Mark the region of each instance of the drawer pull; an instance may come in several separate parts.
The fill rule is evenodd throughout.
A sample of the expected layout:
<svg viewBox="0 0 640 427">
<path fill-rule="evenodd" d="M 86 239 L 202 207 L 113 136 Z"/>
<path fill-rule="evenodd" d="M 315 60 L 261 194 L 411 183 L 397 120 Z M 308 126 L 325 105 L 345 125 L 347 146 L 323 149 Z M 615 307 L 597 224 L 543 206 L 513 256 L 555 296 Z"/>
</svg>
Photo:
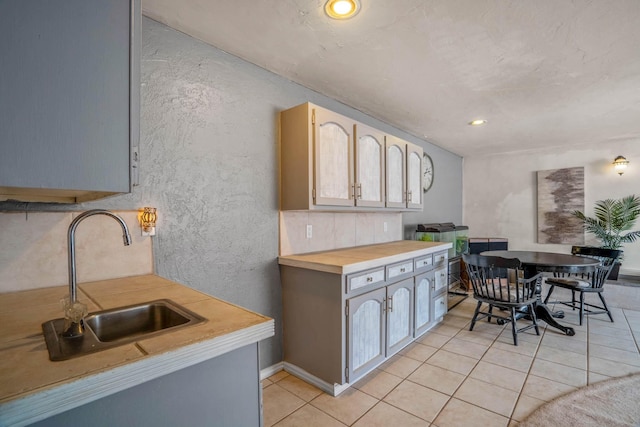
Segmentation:
<svg viewBox="0 0 640 427">
<path fill-rule="evenodd" d="M 403 273 L 407 270 L 405 269 L 407 268 L 403 267 L 401 269 L 400 267 L 400 272 Z"/>
<path fill-rule="evenodd" d="M 371 282 L 373 282 L 373 277 L 369 276 L 366 278 L 366 281 L 370 283 Z"/>
</svg>

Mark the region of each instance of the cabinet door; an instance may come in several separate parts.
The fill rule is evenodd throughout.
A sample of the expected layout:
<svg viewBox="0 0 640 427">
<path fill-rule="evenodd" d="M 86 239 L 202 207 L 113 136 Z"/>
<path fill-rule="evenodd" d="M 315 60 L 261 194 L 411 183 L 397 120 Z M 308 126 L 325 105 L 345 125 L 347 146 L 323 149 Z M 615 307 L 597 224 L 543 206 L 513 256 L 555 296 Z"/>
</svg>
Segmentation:
<svg viewBox="0 0 640 427">
<path fill-rule="evenodd" d="M 341 115 L 315 107 L 313 116 L 314 136 L 314 201 L 315 205 L 354 206 L 353 161 L 353 130 L 354 122 Z"/>
<path fill-rule="evenodd" d="M 384 134 L 372 128 L 360 124 L 356 124 L 355 129 L 355 181 L 356 191 L 355 202 L 357 206 L 384 207 L 385 187 Z"/>
<path fill-rule="evenodd" d="M 446 293 L 439 296 L 433 300 L 434 302 L 433 312 L 434 314 L 434 320 L 438 319 L 446 314 L 447 310 L 448 295 Z"/>
<path fill-rule="evenodd" d="M 406 208 L 406 175 L 405 171 L 406 147 L 406 142 L 391 136 L 386 136 L 386 207 L 402 208 Z"/>
<path fill-rule="evenodd" d="M 0 56 L 2 63 L 0 83 L 0 198 L 8 192 L 10 199 L 30 201 L 55 201 L 75 203 L 115 194 L 130 192 L 130 147 L 137 144 L 136 130 L 139 122 L 139 76 L 136 72 L 139 59 L 136 45 L 139 35 L 139 0 L 69 0 L 62 2 L 32 0 L 0 2 Z"/>
<path fill-rule="evenodd" d="M 413 144 L 407 144 L 407 207 L 413 209 L 423 209 L 422 175 L 422 159 L 423 151 L 421 147 Z"/>
<path fill-rule="evenodd" d="M 413 311 L 414 303 L 413 298 L 414 282 L 412 277 L 387 287 L 387 350 L 386 355 L 388 357 L 395 353 L 411 342 L 413 338 Z"/>
<path fill-rule="evenodd" d="M 448 285 L 448 265 L 446 264 L 441 266 L 434 270 L 435 274 L 434 283 L 434 296 L 447 291 Z"/>
<path fill-rule="evenodd" d="M 433 270 L 415 277 L 415 337 L 419 336 L 427 330 L 431 321 L 431 289 L 434 282 L 434 272 Z"/>
<path fill-rule="evenodd" d="M 348 371 L 347 382 L 353 381 L 367 372 L 385 359 L 385 321 L 384 308 L 386 296 L 386 289 L 382 288 L 347 300 L 348 317 L 347 315 Z"/>
</svg>

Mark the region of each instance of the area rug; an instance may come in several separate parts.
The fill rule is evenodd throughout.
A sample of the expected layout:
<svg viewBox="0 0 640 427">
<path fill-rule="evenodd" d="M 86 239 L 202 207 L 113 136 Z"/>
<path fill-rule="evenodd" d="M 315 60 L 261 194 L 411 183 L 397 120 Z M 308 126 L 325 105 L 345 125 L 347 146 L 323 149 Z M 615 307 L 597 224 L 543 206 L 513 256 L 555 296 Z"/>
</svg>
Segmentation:
<svg viewBox="0 0 640 427">
<path fill-rule="evenodd" d="M 541 406 L 528 416 L 518 427 L 528 427 L 573 426 L 585 427 L 597 426 L 599 427 L 640 426 L 640 373 L 628 376 L 604 381 L 587 386 L 557 398 Z"/>
</svg>

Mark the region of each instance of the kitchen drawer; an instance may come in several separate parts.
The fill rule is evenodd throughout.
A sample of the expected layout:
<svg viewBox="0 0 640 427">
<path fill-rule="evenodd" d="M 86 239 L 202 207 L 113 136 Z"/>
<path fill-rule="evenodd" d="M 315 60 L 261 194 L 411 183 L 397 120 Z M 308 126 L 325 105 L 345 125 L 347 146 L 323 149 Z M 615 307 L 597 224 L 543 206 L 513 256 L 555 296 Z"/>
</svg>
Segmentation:
<svg viewBox="0 0 640 427">
<path fill-rule="evenodd" d="M 404 277 L 412 274 L 414 270 L 414 262 L 411 258 L 411 260 L 407 260 L 402 262 L 386 266 L 387 278 L 388 281 L 394 279 Z"/>
<path fill-rule="evenodd" d="M 434 265 L 438 265 L 437 264 L 442 262 L 446 262 L 448 258 L 448 253 L 445 251 L 441 252 L 439 252 L 433 255 L 433 261 Z"/>
<path fill-rule="evenodd" d="M 414 259 L 414 263 L 415 269 L 416 272 L 421 271 L 426 271 L 432 268 L 433 266 L 433 258 L 432 253 L 428 255 L 417 258 Z"/>
<path fill-rule="evenodd" d="M 385 270 L 384 266 L 379 268 L 375 269 L 350 275 L 347 276 L 347 287 L 346 292 L 348 293 L 364 287 L 377 284 L 384 283 L 385 279 Z"/>
<path fill-rule="evenodd" d="M 436 295 L 446 291 L 448 288 L 448 267 L 445 263 L 445 265 L 440 267 L 435 270 L 434 285 L 433 293 Z"/>
</svg>

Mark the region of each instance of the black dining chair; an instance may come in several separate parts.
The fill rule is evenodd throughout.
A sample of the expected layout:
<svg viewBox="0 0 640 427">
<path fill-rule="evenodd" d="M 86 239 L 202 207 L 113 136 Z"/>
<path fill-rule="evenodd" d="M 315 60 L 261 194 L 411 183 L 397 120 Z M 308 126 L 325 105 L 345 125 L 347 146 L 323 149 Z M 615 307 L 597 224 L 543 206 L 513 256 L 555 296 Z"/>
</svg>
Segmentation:
<svg viewBox="0 0 640 427">
<path fill-rule="evenodd" d="M 623 251 L 618 250 L 581 246 L 572 246 L 572 255 L 584 256 L 594 258 L 599 260 L 600 264 L 593 273 L 577 273 L 569 274 L 555 273 L 553 277 L 546 278 L 546 283 L 551 286 L 543 303 L 547 304 L 555 288 L 558 287 L 570 290 L 572 294 L 571 301 L 566 301 L 556 300 L 551 303 L 566 305 L 574 310 L 579 308 L 579 324 L 582 326 L 584 315 L 598 314 L 602 314 L 606 313 L 612 322 L 614 321 L 610 311 L 607 307 L 603 293 L 604 289 L 604 285 L 616 261 Z M 585 302 L 585 294 L 595 293 L 599 296 L 602 306 Z M 579 301 L 576 300 L 576 293 L 579 293 Z"/>
<path fill-rule="evenodd" d="M 517 334 L 528 329 L 535 328 L 536 334 L 540 335 L 535 312 L 536 294 L 536 287 L 541 281 L 541 275 L 537 275 L 529 279 L 524 279 L 524 271 L 519 260 L 490 256 L 463 254 L 463 259 L 474 294 L 474 298 L 478 301 L 469 330 L 472 331 L 478 319 L 487 318 L 489 322 L 495 317 L 497 323 L 502 324 L 507 322 L 511 323 L 514 345 L 518 345 Z M 518 317 L 525 317 L 532 323 L 522 328 L 517 327 Z M 498 315 L 493 311 L 494 307 L 510 312 L 508 316 Z M 483 303 L 488 304 L 487 311 L 481 311 L 481 307 Z"/>
</svg>

